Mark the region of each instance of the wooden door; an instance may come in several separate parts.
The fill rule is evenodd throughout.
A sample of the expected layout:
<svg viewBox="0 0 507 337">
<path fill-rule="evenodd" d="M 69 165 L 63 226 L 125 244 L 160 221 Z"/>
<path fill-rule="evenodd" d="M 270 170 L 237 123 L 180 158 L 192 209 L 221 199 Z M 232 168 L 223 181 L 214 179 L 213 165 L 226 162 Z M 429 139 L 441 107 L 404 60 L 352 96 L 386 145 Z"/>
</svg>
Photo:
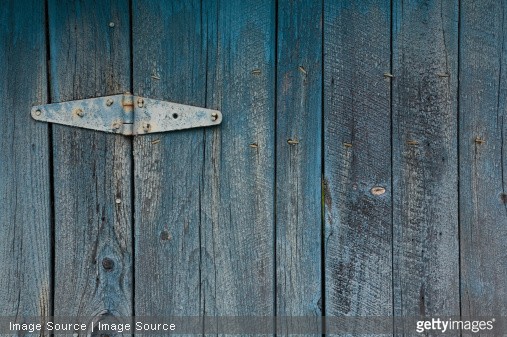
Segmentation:
<svg viewBox="0 0 507 337">
<path fill-rule="evenodd" d="M 389 322 L 398 317 L 500 317 L 507 312 L 506 228 L 504 167 L 505 69 L 505 7 L 498 1 L 407 1 L 401 0 L 319 1 L 196 1 L 116 0 L 93 1 L 21 0 L 0 3 L 0 270 L 0 329 L 13 316 L 19 321 L 55 316 L 100 318 L 117 317 L 277 317 L 289 322 L 296 317 L 313 317 L 306 333 L 321 333 L 321 317 L 379 317 Z M 127 92 L 144 97 L 221 110 L 224 119 L 220 126 L 130 137 L 35 121 L 30 116 L 31 105 L 84 99 Z M 415 334 L 415 326 L 400 320 L 388 333 Z M 345 332 L 355 335 L 370 333 L 358 325 Z"/>
</svg>

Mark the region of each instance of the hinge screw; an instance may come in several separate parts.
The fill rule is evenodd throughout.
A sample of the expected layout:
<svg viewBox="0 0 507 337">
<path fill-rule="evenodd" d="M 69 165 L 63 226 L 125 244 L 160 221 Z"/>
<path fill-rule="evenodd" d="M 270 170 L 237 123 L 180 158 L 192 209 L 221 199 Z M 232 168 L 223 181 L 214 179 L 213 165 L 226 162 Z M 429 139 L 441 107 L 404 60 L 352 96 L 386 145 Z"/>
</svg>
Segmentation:
<svg viewBox="0 0 507 337">
<path fill-rule="evenodd" d="M 137 103 L 138 103 L 138 107 L 141 108 L 142 108 L 144 104 L 144 100 L 142 98 L 138 98 Z"/>
<path fill-rule="evenodd" d="M 211 117 L 212 121 L 216 121 L 218 118 L 218 114 L 216 112 L 212 112 L 214 113 L 211 113 Z"/>
<path fill-rule="evenodd" d="M 121 125 L 120 124 L 119 122 L 115 122 L 113 125 L 114 130 L 115 129 L 119 129 Z"/>
<path fill-rule="evenodd" d="M 40 112 L 42 111 L 38 109 L 35 111 L 35 115 L 38 116 L 40 116 L 42 112 Z"/>
<path fill-rule="evenodd" d="M 80 117 L 83 117 L 84 115 L 84 113 L 82 109 L 77 109 L 76 111 L 76 115 Z"/>
<path fill-rule="evenodd" d="M 147 123 L 145 123 L 144 122 L 143 127 L 144 132 L 149 132 L 151 128 L 151 125 Z"/>
<path fill-rule="evenodd" d="M 106 104 L 107 106 L 111 106 L 112 105 L 114 101 L 111 99 L 107 99 Z"/>
</svg>

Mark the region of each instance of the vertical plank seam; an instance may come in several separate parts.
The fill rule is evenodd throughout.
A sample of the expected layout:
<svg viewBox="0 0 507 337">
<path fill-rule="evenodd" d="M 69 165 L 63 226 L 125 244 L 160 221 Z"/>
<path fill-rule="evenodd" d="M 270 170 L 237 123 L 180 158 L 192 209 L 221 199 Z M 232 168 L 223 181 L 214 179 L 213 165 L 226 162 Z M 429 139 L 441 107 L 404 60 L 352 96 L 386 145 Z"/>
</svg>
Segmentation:
<svg viewBox="0 0 507 337">
<path fill-rule="evenodd" d="M 52 124 L 48 123 L 48 156 L 49 164 L 48 162 L 49 170 L 49 199 L 50 205 L 49 209 L 50 215 L 50 273 L 49 279 L 50 285 L 49 303 L 50 307 L 49 314 L 54 317 L 55 289 L 55 211 L 54 192 L 55 188 L 54 183 L 54 171 L 53 142 L 53 131 Z M 51 77 L 50 54 L 50 40 L 49 36 L 50 32 L 49 25 L 49 0 L 44 0 L 44 16 L 46 55 L 46 87 L 47 103 L 52 103 L 51 90 Z"/>
<path fill-rule="evenodd" d="M 199 221 L 198 232 L 199 254 L 199 268 L 198 272 L 199 286 L 199 308 L 200 314 L 203 318 L 206 313 L 205 311 L 206 309 L 206 297 L 203 293 L 205 288 L 203 288 L 202 275 L 203 262 L 202 257 L 203 253 L 202 236 L 203 229 L 202 214 L 202 193 L 201 188 L 204 188 L 204 180 L 206 161 L 206 132 L 204 129 L 203 134 L 203 153 L 202 168 L 201 173 L 198 198 L 199 210 L 199 216 L 198 223 Z M 205 335 L 204 331 L 205 327 L 205 320 L 203 319 L 202 324 L 202 335 Z M 207 86 L 207 74 L 206 79 L 205 85 Z M 206 73 L 208 69 L 206 62 Z M 207 102 L 205 98 L 205 107 Z M 202 309 L 201 306 L 201 300 L 202 302 Z M 207 48 L 206 51 L 207 54 Z"/>
<path fill-rule="evenodd" d="M 274 185 L 273 194 L 273 222 L 274 226 L 273 231 L 273 316 L 275 316 L 274 325 L 274 330 L 273 335 L 277 337 L 277 322 L 276 318 L 278 315 L 278 303 L 277 298 L 278 294 L 277 290 L 278 284 L 277 272 L 278 268 L 277 261 L 278 261 L 277 254 L 277 234 L 278 224 L 277 209 L 278 195 L 277 191 L 278 183 L 277 177 L 278 169 L 277 160 L 278 148 L 278 137 L 277 133 L 278 115 L 278 42 L 279 26 L 278 22 L 279 2 L 280 1 L 276 0 L 274 6 L 275 6 L 274 13 L 274 127 L 274 145 L 273 149 L 274 155 L 274 177 L 273 181 Z"/>
<path fill-rule="evenodd" d="M 198 272 L 199 284 L 199 300 L 200 314 L 204 318 L 206 314 L 206 296 L 203 294 L 205 290 L 203 286 L 202 270 L 203 268 L 203 247 L 202 240 L 203 232 L 201 190 L 201 185 L 204 189 L 205 180 L 204 182 L 206 161 L 206 131 L 204 128 L 203 135 L 203 154 L 201 178 L 201 183 L 199 187 L 199 225 L 198 232 L 199 254 L 199 268 Z M 201 36 L 201 43 L 204 43 L 205 63 L 205 72 L 204 95 L 204 106 L 208 109 L 208 88 L 209 80 L 208 76 L 209 66 L 208 43 L 208 25 L 206 20 L 206 28 L 204 31 L 203 18 L 203 1 L 201 0 L 200 3 L 200 25 L 201 33 L 205 31 L 204 40 L 203 42 L 203 36 Z M 203 337 L 205 334 L 205 320 L 203 318 L 201 327 Z"/>
<path fill-rule="evenodd" d="M 131 250 L 132 254 L 131 265 L 132 280 L 131 287 L 131 312 L 132 316 L 136 316 L 135 297 L 135 284 L 136 280 L 135 273 L 135 263 L 136 259 L 135 243 L 136 238 L 135 235 L 135 166 L 134 153 L 134 138 L 131 137 L 129 142 L 130 148 L 131 171 L 130 178 L 130 196 L 131 210 L 130 214 L 131 218 Z M 133 39 L 133 18 L 134 14 L 133 7 L 133 1 L 129 0 L 129 33 L 129 43 L 130 65 L 130 92 L 134 93 L 134 62 Z"/>
<path fill-rule="evenodd" d="M 461 16 L 461 2 L 458 0 L 458 17 L 457 50 L 457 72 L 456 79 L 457 77 L 456 92 L 456 114 L 457 122 L 456 120 L 457 153 L 456 152 L 457 160 L 457 179 L 458 177 L 457 190 L 458 197 L 457 202 L 457 218 L 458 226 L 457 230 L 458 240 L 458 272 L 459 278 L 458 282 L 459 302 L 459 309 L 460 319 L 461 319 L 463 310 L 462 309 L 462 266 L 461 243 L 461 196 L 460 161 L 461 163 L 460 152 L 461 147 L 460 140 L 461 122 L 460 113 L 460 91 L 461 57 L 461 23 L 462 25 Z M 459 336 L 463 336 L 461 332 Z"/>
<path fill-rule="evenodd" d="M 393 157 L 394 147 L 393 137 L 394 133 L 393 126 L 394 122 L 393 113 L 393 84 L 394 78 L 390 78 L 389 87 L 389 101 L 390 123 L 390 162 L 391 166 L 390 170 L 391 206 L 391 276 L 392 298 L 392 335 L 395 336 L 395 270 L 394 237 L 394 155 Z M 390 5 L 390 69 L 390 74 L 393 74 L 393 63 L 394 57 L 393 50 L 393 44 L 394 32 L 393 25 L 395 24 L 393 19 L 394 15 L 394 0 L 390 0 Z"/>
<path fill-rule="evenodd" d="M 498 78 L 497 97 L 497 106 L 496 110 L 497 114 L 497 124 L 499 119 L 501 94 L 502 84 L 501 77 L 502 79 L 502 60 L 505 44 L 504 32 L 505 16 L 505 12 L 502 5 L 502 18 L 501 35 L 502 39 L 500 51 L 499 66 Z M 500 119 L 500 161 L 502 164 L 500 165 L 501 175 L 502 193 L 505 194 L 504 163 L 503 149 L 504 139 L 504 131 L 503 127 L 504 123 L 503 114 Z M 507 212 L 507 208 L 504 203 L 504 208 Z"/>
<path fill-rule="evenodd" d="M 326 317 L 326 277 L 325 279 L 326 264 L 325 239 L 325 214 L 324 195 L 323 197 L 324 190 L 323 185 L 325 177 L 325 119 L 324 117 L 325 111 L 324 107 L 325 103 L 325 85 L 324 80 L 325 58 L 324 47 L 325 39 L 324 37 L 325 31 L 324 27 L 325 23 L 325 0 L 322 0 L 321 7 L 321 86 L 321 160 L 321 179 L 320 183 L 321 207 L 321 228 L 320 239 L 321 259 L 320 263 L 321 267 L 321 276 L 320 274 L 321 281 L 321 317 Z M 323 318 L 321 327 L 322 337 L 326 336 L 325 321 Z"/>
<path fill-rule="evenodd" d="M 203 296 L 202 275 L 202 253 L 203 249 L 202 242 L 202 229 L 203 225 L 202 218 L 202 188 L 204 188 L 205 181 L 204 180 L 206 165 L 206 130 L 203 130 L 203 155 L 201 173 L 198 195 L 198 205 L 199 209 L 198 216 L 198 224 L 199 222 L 198 231 L 199 255 L 199 268 L 198 272 L 199 286 L 199 314 L 203 317 L 205 316 L 205 302 L 206 296 Z M 203 318 L 202 324 L 202 334 L 204 337 L 205 321 Z M 206 63 L 205 68 L 207 74 L 208 67 L 207 60 L 206 56 Z M 206 73 L 205 88 L 208 84 L 207 79 L 207 75 Z M 207 100 L 205 96 L 204 106 L 207 106 Z M 202 301 L 202 309 L 201 306 L 201 299 Z M 206 55 L 207 53 L 207 47 L 206 49 Z M 202 17 L 202 10 L 201 15 Z"/>
</svg>

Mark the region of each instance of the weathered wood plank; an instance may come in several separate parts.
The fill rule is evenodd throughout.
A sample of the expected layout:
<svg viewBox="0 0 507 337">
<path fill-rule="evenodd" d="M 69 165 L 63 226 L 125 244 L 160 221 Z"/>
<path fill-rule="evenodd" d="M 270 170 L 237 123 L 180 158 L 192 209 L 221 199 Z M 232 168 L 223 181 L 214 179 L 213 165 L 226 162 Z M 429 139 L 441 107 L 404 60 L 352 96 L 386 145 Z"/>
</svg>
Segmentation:
<svg viewBox="0 0 507 337">
<path fill-rule="evenodd" d="M 207 107 L 220 109 L 224 117 L 222 126 L 205 130 L 205 164 L 203 168 L 202 218 L 202 296 L 205 302 L 204 313 L 208 315 L 236 316 L 271 316 L 275 311 L 274 302 L 274 203 L 275 69 L 275 4 L 271 1 L 232 1 L 205 3 L 208 58 L 207 81 Z"/>
<path fill-rule="evenodd" d="M 0 85 L 0 135 L 0 268 L 2 275 L 0 279 L 0 316 L 17 316 L 21 319 L 28 316 L 48 316 L 51 312 L 50 282 L 51 262 L 51 222 L 48 129 L 46 124 L 35 122 L 30 116 L 31 105 L 45 103 L 47 99 L 47 85 L 45 19 L 44 2 L 35 1 L 3 1 L 0 6 L 0 66 L 2 70 Z"/>
<path fill-rule="evenodd" d="M 126 137 L 64 126 L 53 125 L 55 218 L 55 315 L 73 316 L 128 315 L 132 314 L 132 260 L 131 141 Z M 49 0 L 49 15 L 51 71 L 51 91 L 53 102 L 65 101 L 125 92 L 129 90 L 130 82 L 129 19 L 129 6 L 126 0 L 67 2 Z"/>
<path fill-rule="evenodd" d="M 134 140 L 135 184 L 135 278 L 135 315 L 156 315 L 195 316 L 202 315 L 202 301 L 200 293 L 201 254 L 200 249 L 200 215 L 202 202 L 204 161 L 204 129 L 192 129 L 183 131 L 141 136 Z M 151 1 L 135 0 L 133 4 L 133 36 L 134 90 L 136 94 L 152 98 L 199 106 L 205 106 L 206 80 L 206 46 L 200 1 Z"/>
<path fill-rule="evenodd" d="M 482 1 L 478 3 L 464 0 L 461 4 L 460 77 L 460 136 L 459 140 L 460 170 L 461 278 L 462 292 L 460 296 L 463 316 L 505 316 L 507 312 L 507 228 L 506 205 L 507 201 L 506 170 L 506 145 L 504 135 L 506 131 L 506 72 L 507 64 L 505 49 L 507 42 L 507 24 L 505 20 L 507 13 L 507 8 L 504 3 L 496 1 Z"/>
<path fill-rule="evenodd" d="M 393 124 L 393 177 L 394 303 L 396 316 L 414 316 L 459 315 L 459 261 L 458 246 L 457 103 L 458 1 L 394 1 L 393 6 L 393 91 L 392 102 Z M 399 332 L 415 331 L 413 326 L 400 327 Z"/>
<path fill-rule="evenodd" d="M 284 1 L 278 2 L 277 61 L 277 114 L 276 131 L 277 135 L 276 204 L 276 295 L 277 305 L 276 312 L 278 316 L 320 316 L 322 312 L 321 229 L 322 223 L 321 219 L 322 123 L 322 2 L 310 0 L 292 2 Z"/>
<path fill-rule="evenodd" d="M 352 3 L 325 1 L 324 82 L 324 125 L 325 131 L 324 146 L 324 194 L 325 248 L 326 316 L 392 316 L 392 310 L 391 157 L 390 79 L 383 74 L 390 72 L 390 2 L 377 0 Z"/>
</svg>

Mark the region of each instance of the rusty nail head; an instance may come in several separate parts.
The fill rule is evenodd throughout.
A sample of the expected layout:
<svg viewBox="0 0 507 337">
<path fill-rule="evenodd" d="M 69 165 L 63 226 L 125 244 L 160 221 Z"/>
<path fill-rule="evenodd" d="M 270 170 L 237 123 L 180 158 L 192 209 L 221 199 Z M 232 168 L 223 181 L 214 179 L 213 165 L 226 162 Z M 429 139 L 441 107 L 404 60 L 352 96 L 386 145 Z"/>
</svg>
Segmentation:
<svg viewBox="0 0 507 337">
<path fill-rule="evenodd" d="M 37 116 L 40 116 L 42 113 L 40 109 L 38 109 L 35 111 L 35 115 Z"/>
<path fill-rule="evenodd" d="M 79 117 L 83 117 L 84 115 L 84 113 L 82 109 L 78 109 L 77 108 L 76 113 Z"/>
<path fill-rule="evenodd" d="M 111 99 L 107 99 L 106 104 L 107 106 L 111 106 L 112 105 L 114 101 Z"/>
<path fill-rule="evenodd" d="M 475 138 L 475 143 L 481 144 L 485 143 L 485 140 L 478 137 Z"/>
<path fill-rule="evenodd" d="M 149 132 L 151 128 L 151 125 L 148 123 L 144 123 L 143 125 L 143 129 L 145 132 Z"/>
<path fill-rule="evenodd" d="M 105 270 L 111 270 L 114 266 L 114 261 L 112 259 L 108 258 L 104 258 L 102 261 L 102 265 Z"/>
<path fill-rule="evenodd" d="M 163 230 L 165 231 L 162 231 L 160 235 L 160 239 L 165 241 L 166 240 L 171 240 L 172 236 L 170 234 L 167 230 Z"/>
<path fill-rule="evenodd" d="M 216 121 L 218 118 L 218 114 L 216 112 L 212 112 L 211 115 L 212 121 Z"/>
<path fill-rule="evenodd" d="M 144 104 L 144 100 L 142 98 L 138 98 L 137 103 L 138 103 L 138 107 L 141 108 L 142 108 Z"/>
</svg>

